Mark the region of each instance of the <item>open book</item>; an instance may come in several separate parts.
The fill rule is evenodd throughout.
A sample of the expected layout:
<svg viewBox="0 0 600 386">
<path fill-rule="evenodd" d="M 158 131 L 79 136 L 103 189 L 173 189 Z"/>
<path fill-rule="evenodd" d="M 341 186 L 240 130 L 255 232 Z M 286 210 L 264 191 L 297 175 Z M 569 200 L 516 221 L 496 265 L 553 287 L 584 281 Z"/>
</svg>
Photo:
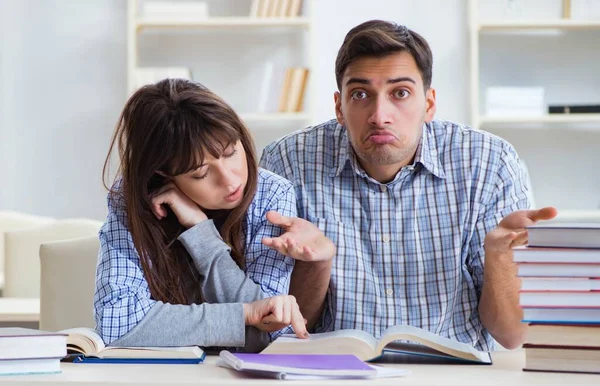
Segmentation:
<svg viewBox="0 0 600 386">
<path fill-rule="evenodd" d="M 404 325 L 399 325 L 388 328 L 377 341 L 371 334 L 360 330 L 341 330 L 330 332 L 313 334 L 307 339 L 299 339 L 289 334 L 281 335 L 261 352 L 267 354 L 353 354 L 362 360 L 373 360 L 381 356 L 386 352 L 402 353 L 451 358 L 477 363 L 492 364 L 490 353 L 477 351 L 472 346 L 443 337 L 416 327 Z M 413 343 L 403 343 L 395 341 L 408 341 Z"/>
<path fill-rule="evenodd" d="M 140 360 L 173 360 L 173 364 L 178 360 L 198 363 L 203 361 L 205 354 L 198 346 L 180 347 L 106 347 L 101 337 L 95 330 L 88 328 L 73 328 L 60 331 L 67 334 L 67 350 L 69 354 L 81 355 L 92 358 L 105 359 L 125 360 L 129 359 Z"/>
</svg>

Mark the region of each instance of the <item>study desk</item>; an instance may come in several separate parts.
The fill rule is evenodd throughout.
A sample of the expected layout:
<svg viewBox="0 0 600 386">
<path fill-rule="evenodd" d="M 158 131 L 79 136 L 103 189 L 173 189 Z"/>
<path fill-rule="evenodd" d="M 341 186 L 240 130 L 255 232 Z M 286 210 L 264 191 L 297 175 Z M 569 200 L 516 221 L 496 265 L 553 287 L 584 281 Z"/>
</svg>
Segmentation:
<svg viewBox="0 0 600 386">
<path fill-rule="evenodd" d="M 0 297 L 0 322 L 38 322 L 40 313 L 40 300 L 35 298 L 12 298 Z"/>
<path fill-rule="evenodd" d="M 524 364 L 524 350 L 508 352 L 493 352 L 494 365 L 490 366 L 478 365 L 390 365 L 412 370 L 412 375 L 396 378 L 360 380 L 332 380 L 292 381 L 270 380 L 251 378 L 238 374 L 232 370 L 222 368 L 215 366 L 217 356 L 209 356 L 203 365 L 134 365 L 116 364 L 110 365 L 62 363 L 62 374 L 0 377 L 0 385 L 27 386 L 59 385 L 70 386 L 107 386 L 111 385 L 130 386 L 155 385 L 279 385 L 393 385 L 398 386 L 407 385 L 500 385 L 504 386 L 539 385 L 600 385 L 600 375 L 527 372 L 521 371 Z"/>
</svg>

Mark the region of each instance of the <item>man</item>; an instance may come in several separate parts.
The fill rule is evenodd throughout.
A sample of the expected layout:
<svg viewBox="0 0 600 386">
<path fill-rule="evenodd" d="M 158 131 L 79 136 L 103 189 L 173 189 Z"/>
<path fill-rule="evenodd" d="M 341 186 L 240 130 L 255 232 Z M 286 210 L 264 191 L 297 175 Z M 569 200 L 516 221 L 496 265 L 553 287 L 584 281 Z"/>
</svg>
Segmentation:
<svg viewBox="0 0 600 386">
<path fill-rule="evenodd" d="M 294 294 L 309 325 L 319 331 L 353 328 L 367 331 L 378 337 L 388 327 L 399 324 L 413 325 L 471 345 L 482 350 L 492 350 L 493 338 L 508 349 L 519 346 L 524 340 L 525 328 L 518 302 L 519 283 L 510 248 L 526 243 L 527 236 L 524 227 L 555 216 L 556 209 L 529 210 L 527 176 L 512 146 L 498 137 L 458 124 L 434 119 L 436 108 L 435 90 L 431 88 L 432 53 L 424 38 L 403 26 L 383 21 L 368 21 L 354 28 L 347 34 L 338 54 L 335 67 L 338 90 L 334 93 L 336 119 L 289 135 L 266 147 L 260 165 L 291 180 L 296 187 L 300 216 L 318 226 L 336 245 L 337 253 L 333 260 L 296 262 L 290 292 Z M 304 232 L 308 239 L 315 229 L 306 221 L 281 217 L 271 212 L 268 219 L 290 231 L 278 238 L 264 240 L 265 244 L 293 257 L 296 253 L 294 243 L 287 235 L 292 232 L 295 240 Z"/>
</svg>

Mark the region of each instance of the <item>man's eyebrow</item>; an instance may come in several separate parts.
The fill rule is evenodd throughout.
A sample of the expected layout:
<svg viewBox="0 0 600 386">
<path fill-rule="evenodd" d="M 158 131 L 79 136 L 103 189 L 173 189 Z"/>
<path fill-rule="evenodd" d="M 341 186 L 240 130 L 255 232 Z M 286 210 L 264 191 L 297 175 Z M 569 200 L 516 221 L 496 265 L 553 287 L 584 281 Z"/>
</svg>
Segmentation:
<svg viewBox="0 0 600 386">
<path fill-rule="evenodd" d="M 350 85 L 348 84 L 356 83 L 368 85 L 371 84 L 370 80 L 362 78 L 353 77 L 353 78 L 348 79 L 347 83 L 346 81 L 346 86 Z"/>
<path fill-rule="evenodd" d="M 413 78 L 409 77 L 398 77 L 400 78 L 396 78 L 388 80 L 387 83 L 390 84 L 404 82 L 412 82 L 410 83 L 416 84 L 416 82 Z"/>
<path fill-rule="evenodd" d="M 346 82 L 346 87 L 350 84 L 355 83 L 367 85 L 368 85 L 372 84 L 370 80 L 364 78 L 352 77 Z M 391 84 L 403 82 L 410 82 L 414 84 L 416 84 L 416 82 L 413 78 L 409 77 L 398 77 L 400 78 L 389 79 L 386 83 Z"/>
</svg>

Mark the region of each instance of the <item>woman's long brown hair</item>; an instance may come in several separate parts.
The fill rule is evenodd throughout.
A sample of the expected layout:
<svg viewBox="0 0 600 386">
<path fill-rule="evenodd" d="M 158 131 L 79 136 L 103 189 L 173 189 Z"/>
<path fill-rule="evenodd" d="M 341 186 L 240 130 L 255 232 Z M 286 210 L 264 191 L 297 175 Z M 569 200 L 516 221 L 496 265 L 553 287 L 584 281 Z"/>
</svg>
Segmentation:
<svg viewBox="0 0 600 386">
<path fill-rule="evenodd" d="M 231 107 L 215 94 L 200 84 L 181 79 L 166 79 L 155 84 L 145 86 L 136 91 L 128 100 L 119 118 L 103 168 L 104 184 L 113 196 L 124 203 L 128 221 L 128 226 L 153 298 L 167 303 L 178 304 L 189 304 L 202 302 L 198 283 L 199 275 L 190 256 L 177 238 L 184 230 L 171 210 L 166 219 L 158 220 L 151 211 L 151 195 L 165 184 L 171 177 L 194 170 L 201 165 L 207 153 L 218 159 L 228 146 L 240 140 L 245 150 L 248 167 L 248 178 L 242 202 L 232 210 L 207 213 L 209 218 L 213 218 L 223 239 L 232 249 L 231 256 L 240 267 L 244 268 L 244 244 L 243 223 L 246 212 L 256 192 L 258 176 L 258 168 L 253 142 L 247 128 Z M 117 145 L 120 164 L 116 178 L 122 181 L 108 188 L 110 157 Z"/>
</svg>

